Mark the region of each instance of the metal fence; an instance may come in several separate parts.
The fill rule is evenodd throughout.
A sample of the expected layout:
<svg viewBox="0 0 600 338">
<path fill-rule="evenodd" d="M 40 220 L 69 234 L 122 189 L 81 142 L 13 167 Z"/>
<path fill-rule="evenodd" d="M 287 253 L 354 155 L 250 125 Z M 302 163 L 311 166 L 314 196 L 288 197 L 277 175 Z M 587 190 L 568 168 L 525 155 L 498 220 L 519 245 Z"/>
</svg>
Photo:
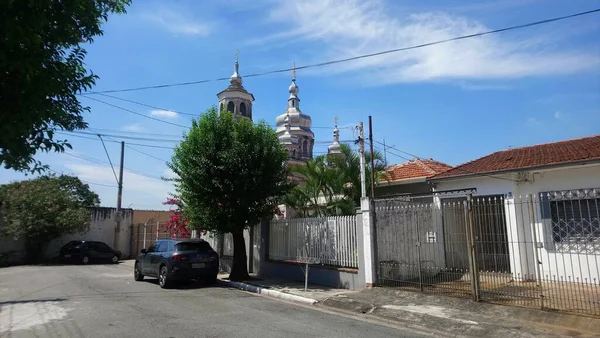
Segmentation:
<svg viewBox="0 0 600 338">
<path fill-rule="evenodd" d="M 358 268 L 358 246 L 356 232 L 356 216 L 339 216 L 340 217 L 304 218 L 277 220 L 271 221 L 269 228 L 269 241 L 268 256 L 270 260 L 282 261 L 305 262 L 343 267 Z"/>
<path fill-rule="evenodd" d="M 568 191 L 558 191 L 520 197 L 498 195 L 473 198 L 469 195 L 435 198 L 433 203 L 415 203 L 408 200 L 375 200 L 377 284 L 381 286 L 404 288 L 502 303 L 600 316 L 600 188 Z"/>
<path fill-rule="evenodd" d="M 136 224 L 132 225 L 131 251 L 133 255 L 137 254 L 141 249 L 146 249 L 156 241 L 156 240 L 161 239 L 171 238 L 173 234 L 166 226 L 166 222 L 161 222 L 150 220 L 150 221 L 143 223 Z"/>
</svg>

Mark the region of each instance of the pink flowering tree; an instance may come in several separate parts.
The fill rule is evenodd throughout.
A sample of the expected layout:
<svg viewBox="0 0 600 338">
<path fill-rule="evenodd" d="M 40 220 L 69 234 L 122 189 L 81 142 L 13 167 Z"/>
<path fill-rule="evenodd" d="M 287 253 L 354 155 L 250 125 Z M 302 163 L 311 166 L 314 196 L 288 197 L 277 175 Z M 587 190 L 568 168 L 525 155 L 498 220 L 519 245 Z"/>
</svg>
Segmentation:
<svg viewBox="0 0 600 338">
<path fill-rule="evenodd" d="M 183 204 L 181 200 L 177 198 L 170 198 L 165 202 L 162 203 L 165 205 L 169 205 L 172 212 L 170 219 L 166 222 L 165 227 L 159 228 L 159 232 L 160 231 L 171 234 L 171 238 L 191 238 L 191 232 L 188 227 L 189 223 L 189 219 L 185 217 L 182 211 L 183 207 Z"/>
</svg>

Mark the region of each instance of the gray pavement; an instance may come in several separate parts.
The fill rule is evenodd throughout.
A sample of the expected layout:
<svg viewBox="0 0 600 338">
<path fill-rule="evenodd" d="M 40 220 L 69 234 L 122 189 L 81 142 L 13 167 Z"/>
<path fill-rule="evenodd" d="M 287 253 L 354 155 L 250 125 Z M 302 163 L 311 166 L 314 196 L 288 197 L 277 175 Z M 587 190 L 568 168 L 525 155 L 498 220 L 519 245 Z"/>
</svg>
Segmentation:
<svg viewBox="0 0 600 338">
<path fill-rule="evenodd" d="M 423 333 L 382 321 L 370 320 L 348 314 L 336 314 L 324 309 L 287 303 L 231 289 L 193 284 L 172 290 L 161 290 L 154 279 L 136 283 L 132 277 L 132 268 L 124 264 L 114 265 L 65 266 L 29 266 L 0 268 L 0 337 L 247 337 L 418 337 Z"/>
</svg>

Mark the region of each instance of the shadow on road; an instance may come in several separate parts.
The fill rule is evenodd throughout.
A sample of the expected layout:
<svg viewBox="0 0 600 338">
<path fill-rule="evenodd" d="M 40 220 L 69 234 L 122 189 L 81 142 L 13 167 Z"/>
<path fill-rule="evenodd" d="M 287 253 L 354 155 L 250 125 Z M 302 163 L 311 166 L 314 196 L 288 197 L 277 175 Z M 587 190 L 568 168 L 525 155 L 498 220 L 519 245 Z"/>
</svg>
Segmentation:
<svg viewBox="0 0 600 338">
<path fill-rule="evenodd" d="M 168 289 L 181 290 L 203 289 L 206 288 L 223 288 L 217 284 L 210 284 L 204 281 L 200 280 L 192 280 L 190 281 L 174 281 L 170 288 Z M 150 278 L 146 277 L 142 282 L 147 282 L 145 283 L 153 284 L 159 287 L 158 280 L 157 278 Z"/>
</svg>

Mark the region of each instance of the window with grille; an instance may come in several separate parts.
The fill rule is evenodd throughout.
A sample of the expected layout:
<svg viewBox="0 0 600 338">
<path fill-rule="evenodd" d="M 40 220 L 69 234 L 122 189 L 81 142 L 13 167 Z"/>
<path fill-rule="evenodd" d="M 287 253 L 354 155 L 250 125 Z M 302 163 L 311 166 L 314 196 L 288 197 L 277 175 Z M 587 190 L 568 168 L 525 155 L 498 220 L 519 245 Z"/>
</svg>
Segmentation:
<svg viewBox="0 0 600 338">
<path fill-rule="evenodd" d="M 543 218 L 549 219 L 551 223 L 552 239 L 555 244 L 556 249 L 560 251 L 595 251 L 600 250 L 600 188 L 594 189 L 585 189 L 561 191 L 557 191 L 542 193 L 542 206 Z"/>
</svg>

